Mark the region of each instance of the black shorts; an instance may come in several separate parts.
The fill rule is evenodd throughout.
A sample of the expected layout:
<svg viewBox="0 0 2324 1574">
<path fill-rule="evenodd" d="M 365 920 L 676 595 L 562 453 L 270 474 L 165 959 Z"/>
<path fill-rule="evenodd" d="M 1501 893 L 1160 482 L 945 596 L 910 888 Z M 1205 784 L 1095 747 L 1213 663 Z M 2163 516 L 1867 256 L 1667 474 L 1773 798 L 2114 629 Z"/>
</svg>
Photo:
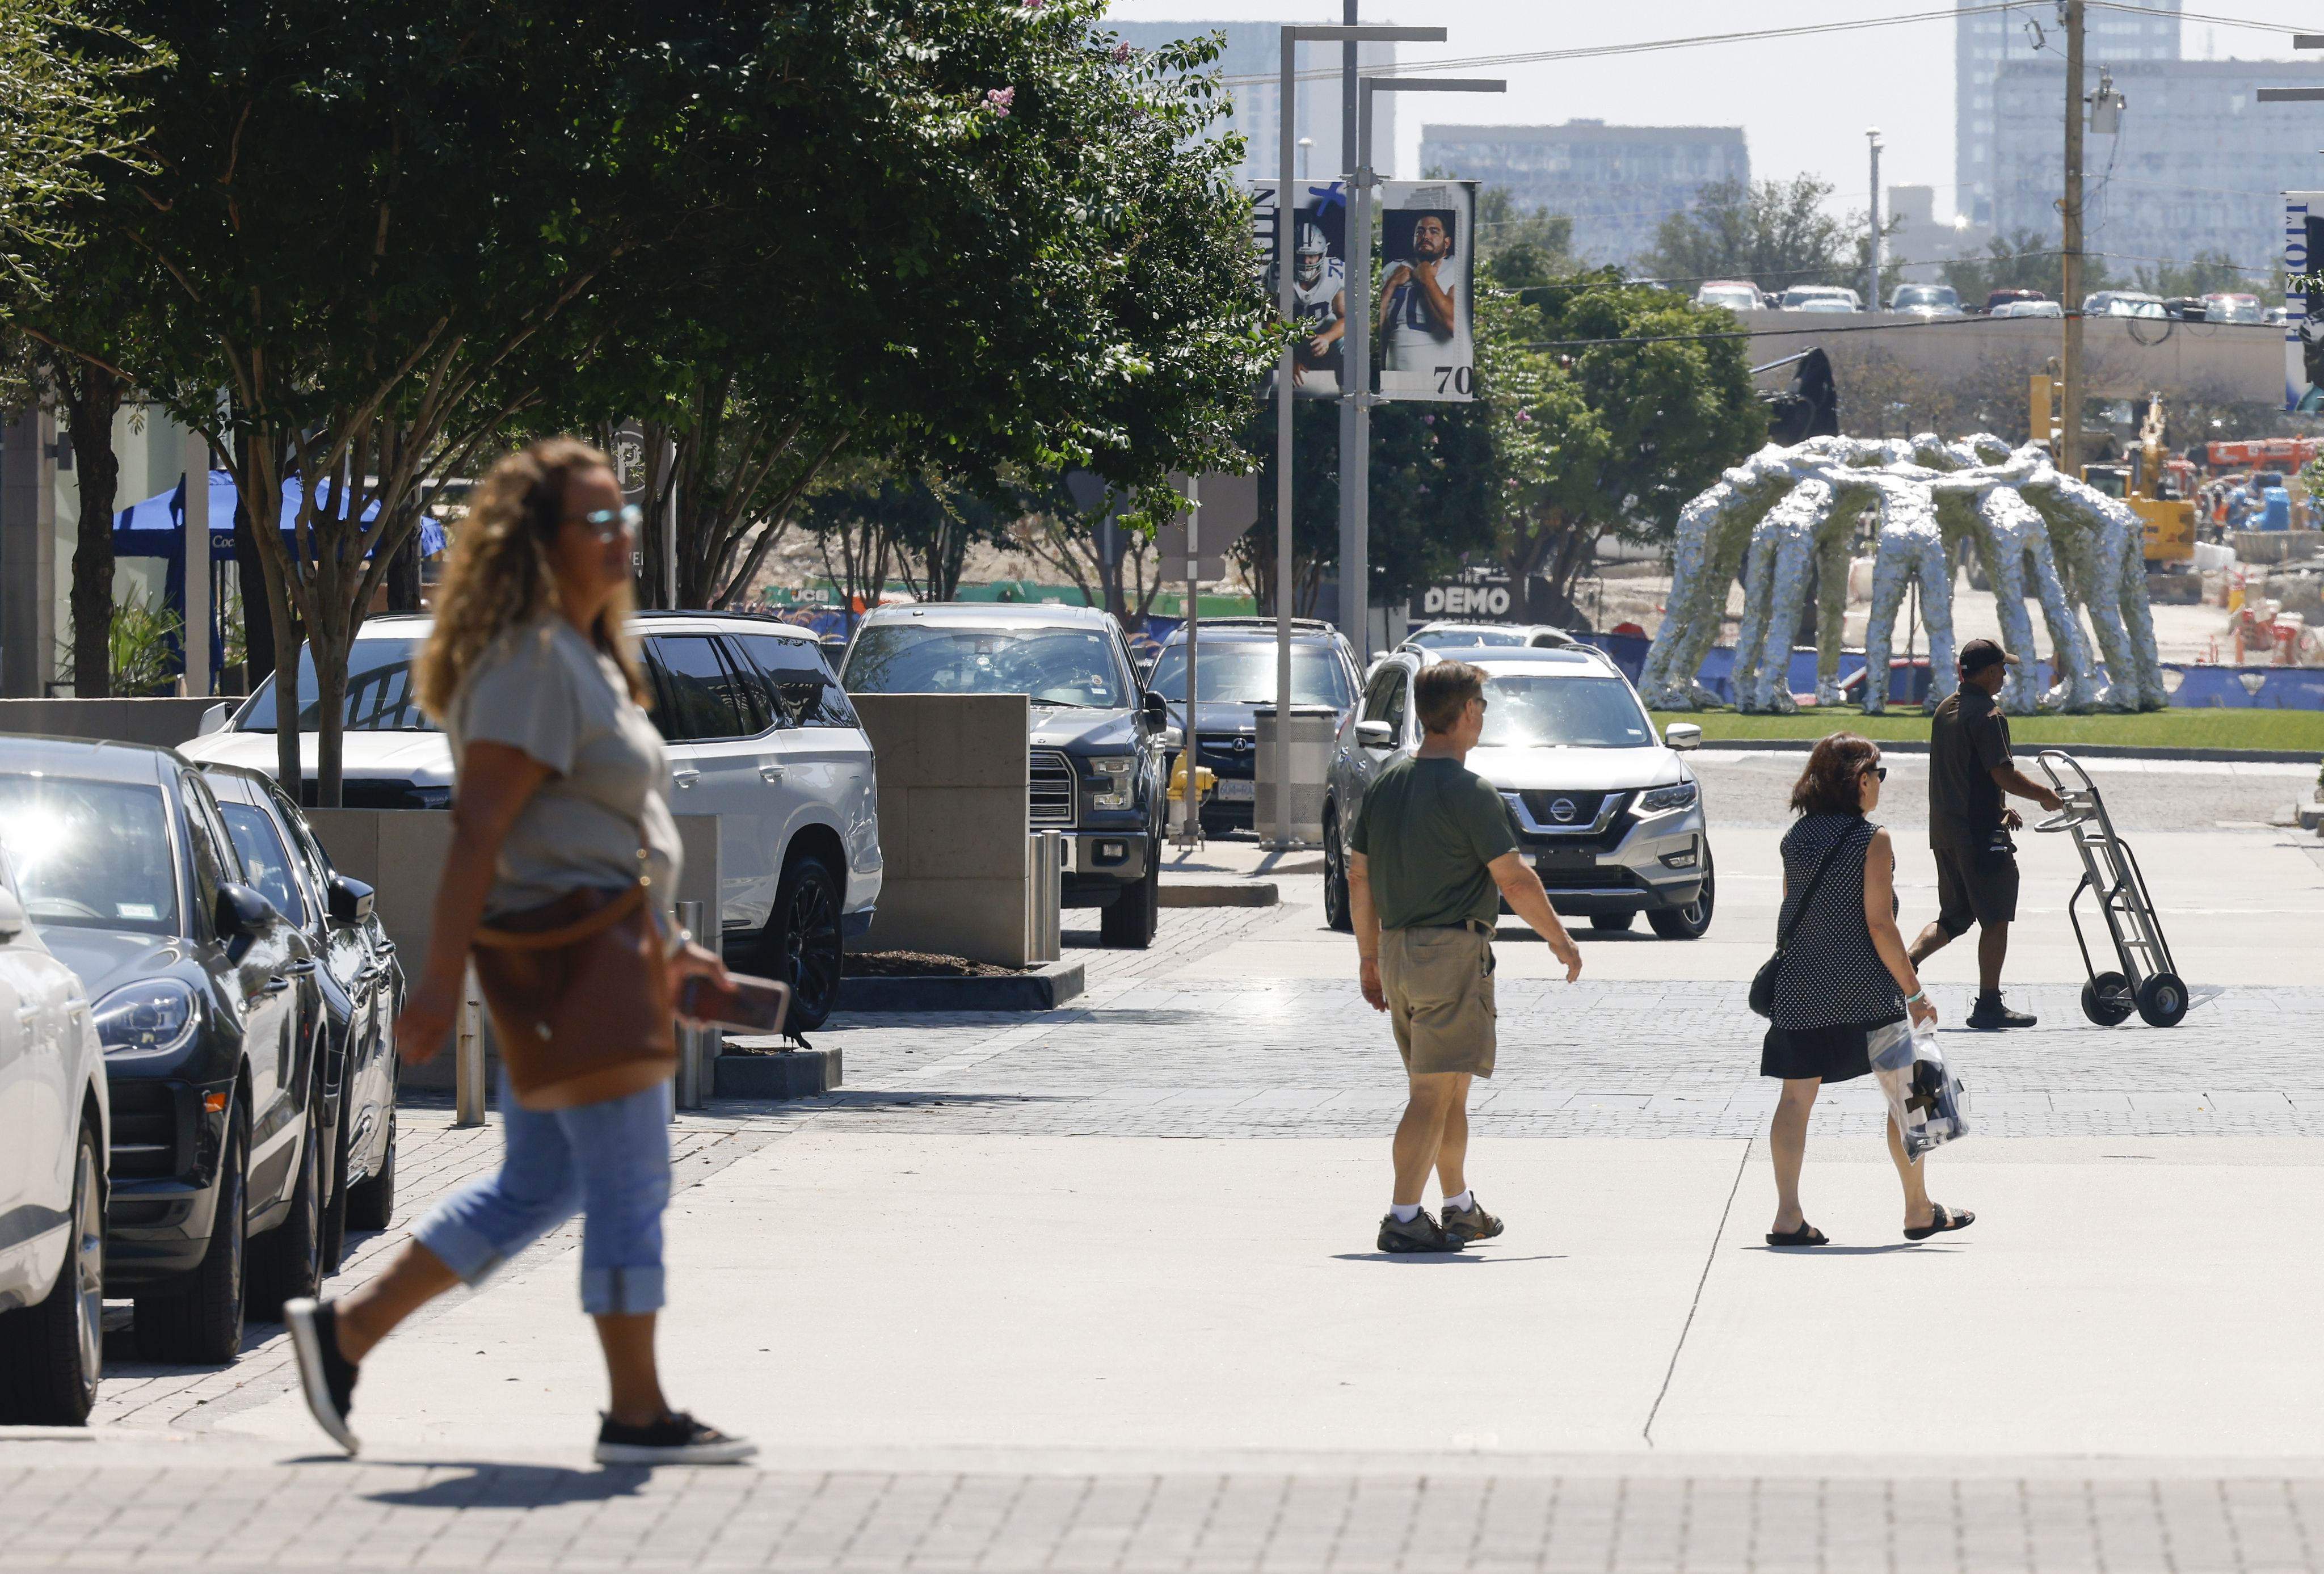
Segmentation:
<svg viewBox="0 0 2324 1574">
<path fill-rule="evenodd" d="M 1958 938 L 1972 926 L 2006 924 L 2015 920 L 2019 888 L 2019 876 L 2013 849 L 2005 844 L 1997 848 L 1979 849 L 1942 848 L 1932 850 L 1937 865 L 1940 909 L 1936 923 L 1950 935 Z"/>
</svg>

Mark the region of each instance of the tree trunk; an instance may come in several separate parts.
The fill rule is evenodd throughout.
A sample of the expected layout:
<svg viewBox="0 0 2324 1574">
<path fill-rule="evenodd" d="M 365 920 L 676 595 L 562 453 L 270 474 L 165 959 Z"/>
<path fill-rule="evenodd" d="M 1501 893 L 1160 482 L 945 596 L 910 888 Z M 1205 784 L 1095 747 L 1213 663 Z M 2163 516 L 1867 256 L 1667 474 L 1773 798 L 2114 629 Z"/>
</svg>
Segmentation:
<svg viewBox="0 0 2324 1574">
<path fill-rule="evenodd" d="M 112 538 L 119 477 L 119 460 L 113 445 L 114 423 L 124 391 L 120 381 L 108 373 L 86 364 L 63 369 L 57 381 L 70 434 L 80 508 L 69 594 L 76 695 L 85 698 L 106 698 L 112 695 L 110 664 L 115 559 Z"/>
<path fill-rule="evenodd" d="M 421 546 L 419 530 L 416 527 L 391 559 L 386 584 L 388 610 L 396 612 L 416 612 L 421 610 Z"/>
<path fill-rule="evenodd" d="M 248 502 L 238 486 L 234 522 L 235 559 L 244 621 L 245 691 L 254 694 L 261 682 L 274 671 L 276 663 L 275 621 L 272 599 L 267 592 L 266 572 L 254 533 Z M 237 461 L 237 480 L 249 474 L 246 454 L 247 435 L 236 434 L 237 453 L 245 456 Z"/>
</svg>

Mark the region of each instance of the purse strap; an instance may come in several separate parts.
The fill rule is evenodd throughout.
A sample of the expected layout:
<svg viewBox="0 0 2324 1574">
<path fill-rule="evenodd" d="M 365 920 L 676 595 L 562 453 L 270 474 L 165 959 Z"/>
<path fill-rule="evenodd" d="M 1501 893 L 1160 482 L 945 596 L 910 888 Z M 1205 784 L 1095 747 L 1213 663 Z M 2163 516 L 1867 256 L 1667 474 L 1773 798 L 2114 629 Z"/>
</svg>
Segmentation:
<svg viewBox="0 0 2324 1574">
<path fill-rule="evenodd" d="M 1810 903 L 1839 853 L 1846 848 L 1853 839 L 1852 830 L 1840 837 L 1821 858 L 1810 881 L 1803 893 L 1799 907 L 1795 910 L 1789 923 L 1779 927 L 1776 953 L 1779 956 L 1786 950 L 1791 938 L 1804 917 Z"/>
</svg>

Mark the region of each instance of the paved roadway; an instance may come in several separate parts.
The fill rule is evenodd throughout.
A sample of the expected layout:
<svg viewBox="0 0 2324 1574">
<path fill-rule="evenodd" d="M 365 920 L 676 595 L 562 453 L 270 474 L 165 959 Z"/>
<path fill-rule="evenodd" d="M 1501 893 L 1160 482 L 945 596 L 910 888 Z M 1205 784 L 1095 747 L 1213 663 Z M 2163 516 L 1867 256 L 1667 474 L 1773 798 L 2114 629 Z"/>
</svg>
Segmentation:
<svg viewBox="0 0 2324 1574">
<path fill-rule="evenodd" d="M 221 1373 L 116 1362 L 89 1434 L 0 1433 L 0 1569 L 270 1568 L 2296 1569 L 2324 1553 L 2324 1360 L 2309 1332 L 2324 1276 L 2310 1214 L 2324 1161 L 2324 985 L 2311 964 L 2324 907 L 2316 840 L 2263 826 L 2310 785 L 2295 773 L 2109 771 L 2101 785 L 2139 844 L 2200 1005 L 2178 1030 L 2088 1027 L 2073 1003 L 2080 966 L 2061 914 L 2074 863 L 2055 838 L 2033 838 L 2015 977 L 2043 1025 L 2021 1036 L 1947 1035 L 1974 1093 L 1977 1133 L 1932 1162 L 1936 1195 L 1982 1215 L 1963 1236 L 1906 1248 L 1871 1099 L 1835 1088 L 1815 1117 L 1807 1195 L 1834 1248 L 1774 1254 L 1754 1021 L 1736 1002 L 1769 941 L 1784 762 L 1710 758 L 1722 914 L 1704 943 L 1584 934 L 1585 983 L 1549 979 L 1545 949 L 1504 931 L 1501 1072 L 1480 1090 L 1472 1174 L 1509 1233 L 1457 1259 L 1388 1259 L 1371 1251 L 1397 1096 L 1386 1031 L 1353 994 L 1351 943 L 1322 928 L 1312 860 L 1278 861 L 1279 907 L 1165 910 L 1163 943 L 1133 956 L 1074 935 L 1091 990 L 1056 1014 L 861 1018 L 836 1026 L 850 1085 L 830 1099 L 682 1116 L 665 1348 L 674 1398 L 766 1444 L 761 1465 L 734 1470 L 601 1471 L 585 1464 L 602 1378 L 574 1297 L 577 1230 L 558 1231 L 477 1293 L 447 1297 L 368 1363 L 356 1419 L 371 1448 L 359 1465 L 330 1459 L 296 1399 L 279 1330 L 254 1325 L 243 1361 Z M 410 1109 L 409 1208 L 490 1164 L 498 1137 Z M 1934 895 L 1905 832 L 1914 769 L 1890 778 L 1908 923 Z M 1214 845 L 1181 871 L 1214 879 L 1259 873 L 1256 850 Z M 1931 971 L 1956 1020 L 1970 962 L 1950 954 Z M 376 1271 L 393 1236 L 361 1240 L 343 1284 Z"/>
</svg>

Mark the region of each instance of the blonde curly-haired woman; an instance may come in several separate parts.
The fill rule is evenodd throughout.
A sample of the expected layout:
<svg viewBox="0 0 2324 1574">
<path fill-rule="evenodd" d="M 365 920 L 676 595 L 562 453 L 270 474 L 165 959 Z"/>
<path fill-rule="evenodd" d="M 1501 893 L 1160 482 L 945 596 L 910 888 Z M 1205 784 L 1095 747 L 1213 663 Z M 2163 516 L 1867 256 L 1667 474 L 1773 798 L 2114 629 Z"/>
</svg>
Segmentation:
<svg viewBox="0 0 2324 1574">
<path fill-rule="evenodd" d="M 448 733 L 457 769 L 451 844 L 436 902 L 425 969 L 396 1029 L 401 1054 L 422 1063 L 440 1050 L 459 1005 L 472 946 L 502 1050 L 503 1168 L 435 1205 L 387 1272 L 337 1302 L 293 1301 L 285 1306 L 309 1404 L 320 1425 L 352 1454 L 359 1446 L 348 1422 L 359 1363 L 402 1319 L 458 1282 L 473 1284 L 577 1211 L 585 1215 L 581 1303 L 595 1322 L 612 1386 L 595 1454 L 603 1463 L 714 1463 L 747 1458 L 755 1447 L 669 1409 L 659 1385 L 653 1334 L 663 1295 L 661 1217 L 670 1187 L 665 1082 L 676 1068 L 669 1000 L 684 977 L 723 971 L 715 954 L 673 934 L 666 912 L 681 852 L 664 793 L 669 773 L 626 624 L 636 510 L 626 508 L 606 456 L 582 442 L 541 441 L 499 462 L 482 483 L 448 563 L 418 684 L 421 704 Z"/>
</svg>

